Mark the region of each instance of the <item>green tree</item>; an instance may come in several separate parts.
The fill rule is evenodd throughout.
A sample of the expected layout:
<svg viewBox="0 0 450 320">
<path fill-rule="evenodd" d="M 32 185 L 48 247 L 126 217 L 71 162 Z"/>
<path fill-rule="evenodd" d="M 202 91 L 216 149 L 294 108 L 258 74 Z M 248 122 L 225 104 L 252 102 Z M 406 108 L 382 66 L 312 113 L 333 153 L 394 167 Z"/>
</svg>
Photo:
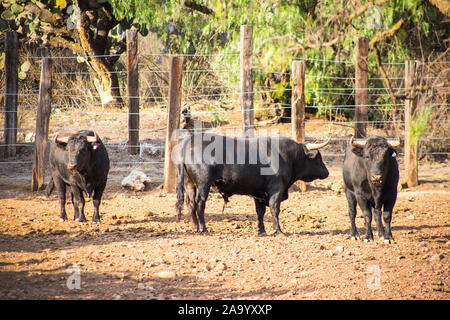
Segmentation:
<svg viewBox="0 0 450 320">
<path fill-rule="evenodd" d="M 51 47 L 71 49 L 79 57 L 91 56 L 84 60 L 96 74 L 94 78 L 94 83 L 104 105 L 118 103 L 122 101 L 120 94 L 117 74 L 112 72 L 119 55 L 111 57 L 110 55 L 115 53 L 120 54 L 125 50 L 126 46 L 118 30 L 122 31 L 129 26 L 126 21 L 120 21 L 115 18 L 111 5 L 107 1 L 81 0 L 55 0 L 45 1 L 4 0 L 0 5 L 0 26 L 3 30 L 10 29 L 16 30 L 23 41 Z"/>
<path fill-rule="evenodd" d="M 445 21 L 448 9 L 444 1 L 396 0 L 354 1 L 312 0 L 303 1 L 297 0 L 197 0 L 193 1 L 175 0 L 148 0 L 131 2 L 134 9 L 130 11 L 130 4 L 120 0 L 111 0 L 116 16 L 137 21 L 156 31 L 166 44 L 164 52 L 192 54 L 221 53 L 235 53 L 239 51 L 239 27 L 244 24 L 252 24 L 254 31 L 254 60 L 255 68 L 271 72 L 289 72 L 291 61 L 295 58 L 316 59 L 308 62 L 307 103 L 318 105 L 350 105 L 354 103 L 352 95 L 331 95 L 318 88 L 352 88 L 352 81 L 340 78 L 353 78 L 354 70 L 352 64 L 335 64 L 333 60 L 354 62 L 354 41 L 357 36 L 368 36 L 371 45 L 369 56 L 370 76 L 374 78 L 384 78 L 387 73 L 398 76 L 401 71 L 394 66 L 382 68 L 384 62 L 414 59 L 429 61 L 447 49 L 445 39 L 450 38 L 450 33 Z M 235 70 L 239 63 L 239 57 L 224 55 L 217 58 L 215 62 Z M 398 94 L 391 89 L 391 97 L 381 95 L 372 102 L 381 104 L 390 102 Z M 267 73 L 257 73 L 257 81 L 263 85 Z M 235 83 L 239 80 L 237 74 L 228 78 Z M 383 86 L 382 80 L 370 84 L 379 87 Z M 284 86 L 289 86 L 289 82 L 282 79 L 275 86 L 284 81 Z M 281 96 L 278 88 L 272 95 Z M 389 83 L 383 84 L 388 87 L 393 85 Z"/>
<path fill-rule="evenodd" d="M 0 6 L 1 16 L 0 25 L 15 29 L 30 41 L 39 41 L 45 44 L 70 48 L 78 55 L 105 55 L 124 52 L 123 32 L 133 24 L 143 35 L 149 31 L 156 33 L 165 46 L 162 53 L 186 54 L 221 54 L 207 62 L 222 68 L 238 69 L 239 56 L 226 54 L 239 52 L 239 33 L 241 24 L 253 25 L 256 80 L 261 84 L 266 83 L 267 72 L 289 73 L 292 59 L 299 58 L 313 59 L 308 61 L 306 86 L 307 90 L 306 103 L 313 105 L 352 105 L 354 101 L 351 92 L 354 69 L 354 41 L 357 36 L 368 36 L 371 45 L 369 56 L 369 75 L 373 78 L 386 78 L 387 74 L 398 76 L 402 71 L 394 65 L 383 67 L 383 62 L 401 61 L 409 59 L 417 59 L 425 62 L 434 61 L 437 57 L 448 60 L 448 41 L 450 34 L 447 21 L 449 12 L 448 1 L 400 0 L 351 1 L 315 0 L 197 0 L 52 0 L 44 1 L 4 0 Z M 116 57 L 89 58 L 87 62 L 97 73 L 96 85 L 105 102 L 121 95 L 113 89 L 117 86 L 117 77 L 112 72 Z M 390 96 L 374 96 L 372 103 L 389 104 L 397 99 L 396 84 L 392 84 L 385 79 L 371 82 L 372 87 L 389 87 Z M 275 89 L 270 99 L 288 98 L 290 94 L 281 94 L 281 88 L 287 89 L 290 85 L 286 78 L 280 78 L 272 83 Z M 332 94 L 320 88 L 339 88 L 348 94 Z M 235 85 L 239 81 L 237 73 L 222 80 Z M 77 27 L 71 29 L 66 26 L 71 23 Z M 334 60 L 350 62 L 334 64 Z"/>
</svg>

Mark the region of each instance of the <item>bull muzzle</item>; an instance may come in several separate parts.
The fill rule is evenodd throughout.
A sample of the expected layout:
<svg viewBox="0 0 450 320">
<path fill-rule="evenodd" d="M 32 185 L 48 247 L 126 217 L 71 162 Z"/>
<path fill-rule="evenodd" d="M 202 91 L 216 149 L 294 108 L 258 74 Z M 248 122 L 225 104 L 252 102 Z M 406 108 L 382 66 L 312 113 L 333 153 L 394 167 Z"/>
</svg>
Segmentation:
<svg viewBox="0 0 450 320">
<path fill-rule="evenodd" d="M 70 170 L 75 170 L 76 168 L 76 163 L 68 163 L 67 167 L 69 171 Z"/>
<path fill-rule="evenodd" d="M 382 176 L 380 175 L 372 175 L 371 178 L 371 182 L 374 184 L 378 185 L 382 184 L 383 180 L 382 182 Z"/>
</svg>

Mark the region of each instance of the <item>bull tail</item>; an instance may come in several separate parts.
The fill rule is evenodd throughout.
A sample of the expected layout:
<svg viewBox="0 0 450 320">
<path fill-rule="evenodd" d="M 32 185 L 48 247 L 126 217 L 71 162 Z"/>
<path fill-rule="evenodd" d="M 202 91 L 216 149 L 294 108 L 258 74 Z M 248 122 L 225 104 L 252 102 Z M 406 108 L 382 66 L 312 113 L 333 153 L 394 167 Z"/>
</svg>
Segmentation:
<svg viewBox="0 0 450 320">
<path fill-rule="evenodd" d="M 229 201 L 228 198 L 228 196 L 222 193 L 221 194 L 223 198 L 224 202 L 222 210 L 222 214 L 223 214 L 226 206 Z"/>
<path fill-rule="evenodd" d="M 178 172 L 177 187 L 176 185 L 177 201 L 175 206 L 176 208 L 177 216 L 177 220 L 180 221 L 181 217 L 181 213 L 183 208 L 184 198 L 184 162 L 185 156 L 184 158 L 186 144 L 186 140 L 184 140 L 180 143 L 182 143 L 181 154 L 181 158 L 177 166 Z"/>
<path fill-rule="evenodd" d="M 178 222 L 181 218 L 181 213 L 183 208 L 184 198 L 184 166 L 182 163 L 178 165 L 178 181 L 176 189 L 177 196 L 176 209 Z"/>
<path fill-rule="evenodd" d="M 54 189 L 54 184 L 53 177 L 51 177 L 49 182 L 46 188 L 45 193 L 47 198 L 49 198 L 51 194 Z"/>
</svg>

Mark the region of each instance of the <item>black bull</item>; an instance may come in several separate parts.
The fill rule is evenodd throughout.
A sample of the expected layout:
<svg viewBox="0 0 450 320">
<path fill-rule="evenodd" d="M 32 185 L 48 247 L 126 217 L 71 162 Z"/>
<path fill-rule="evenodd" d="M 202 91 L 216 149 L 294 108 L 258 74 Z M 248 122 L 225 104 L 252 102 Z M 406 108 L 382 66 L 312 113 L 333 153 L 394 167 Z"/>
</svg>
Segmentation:
<svg viewBox="0 0 450 320">
<path fill-rule="evenodd" d="M 389 141 L 381 137 L 375 136 L 368 139 L 357 141 L 351 139 L 345 155 L 343 170 L 343 176 L 346 196 L 348 203 L 351 226 L 351 238 L 356 239 L 359 237 L 355 223 L 356 209 L 357 203 L 362 210 L 365 220 L 366 232 L 365 241 L 373 240 L 371 224 L 372 218 L 372 207 L 373 209 L 380 239 L 385 239 L 388 243 L 393 240 L 391 229 L 392 212 L 396 201 L 397 193 L 397 187 L 399 179 L 399 171 L 394 148 L 400 145 L 400 141 Z M 381 216 L 384 219 L 385 227 L 383 225 Z"/>
<path fill-rule="evenodd" d="M 211 187 L 216 187 L 225 200 L 235 194 L 253 196 L 258 219 L 258 230 L 261 235 L 265 233 L 263 218 L 266 210 L 266 206 L 270 206 L 274 227 L 277 233 L 281 233 L 279 222 L 280 203 L 288 198 L 288 189 L 297 180 L 308 182 L 318 179 L 324 179 L 328 177 L 329 173 L 318 150 L 329 142 L 305 145 L 284 137 L 234 138 L 208 133 L 195 133 L 184 138 L 179 145 L 177 164 L 178 170 L 177 197 L 176 211 L 180 220 L 183 203 L 186 190 L 186 204 L 196 231 L 199 231 L 199 221 L 203 232 L 207 232 L 204 217 L 205 204 Z"/>
<path fill-rule="evenodd" d="M 84 214 L 84 208 L 85 202 L 83 192 L 92 197 L 94 208 L 93 222 L 100 222 L 99 207 L 103 192 L 106 185 L 110 164 L 107 151 L 101 140 L 95 132 L 87 130 L 82 130 L 78 131 L 68 131 L 58 133 L 50 145 L 50 153 L 49 158 L 51 174 L 52 177 L 46 191 L 48 197 L 55 186 L 58 192 L 60 203 L 60 219 L 67 220 L 65 208 L 66 194 L 66 186 L 70 187 L 71 194 L 74 211 L 74 218 L 81 222 L 87 221 Z"/>
</svg>

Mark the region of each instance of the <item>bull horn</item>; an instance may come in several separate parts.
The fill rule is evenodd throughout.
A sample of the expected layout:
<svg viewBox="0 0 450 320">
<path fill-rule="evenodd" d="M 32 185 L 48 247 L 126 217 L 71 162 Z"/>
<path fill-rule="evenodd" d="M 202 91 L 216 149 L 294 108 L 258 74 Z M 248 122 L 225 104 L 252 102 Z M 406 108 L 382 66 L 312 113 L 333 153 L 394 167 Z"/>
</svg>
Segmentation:
<svg viewBox="0 0 450 320">
<path fill-rule="evenodd" d="M 324 147 L 329 143 L 331 139 L 329 138 L 326 142 L 320 143 L 309 143 L 305 145 L 306 149 L 309 151 L 316 150 L 320 149 Z"/>
<path fill-rule="evenodd" d="M 94 132 L 94 136 L 86 136 L 87 141 L 90 143 L 94 143 L 99 141 L 99 137 L 95 131 Z"/>
<path fill-rule="evenodd" d="M 72 130 L 70 131 L 66 131 L 58 133 L 55 137 L 54 141 L 57 142 L 63 143 L 67 144 L 70 137 L 78 132 L 76 131 Z"/>
<path fill-rule="evenodd" d="M 352 136 L 350 141 L 350 145 L 353 147 L 363 148 L 365 145 L 367 141 L 368 140 L 361 140 L 357 142 L 354 141 L 354 136 Z"/>
<path fill-rule="evenodd" d="M 389 145 L 389 146 L 393 148 L 398 147 L 400 146 L 401 142 L 400 138 L 399 137 L 395 140 L 387 140 L 387 142 Z"/>
</svg>

